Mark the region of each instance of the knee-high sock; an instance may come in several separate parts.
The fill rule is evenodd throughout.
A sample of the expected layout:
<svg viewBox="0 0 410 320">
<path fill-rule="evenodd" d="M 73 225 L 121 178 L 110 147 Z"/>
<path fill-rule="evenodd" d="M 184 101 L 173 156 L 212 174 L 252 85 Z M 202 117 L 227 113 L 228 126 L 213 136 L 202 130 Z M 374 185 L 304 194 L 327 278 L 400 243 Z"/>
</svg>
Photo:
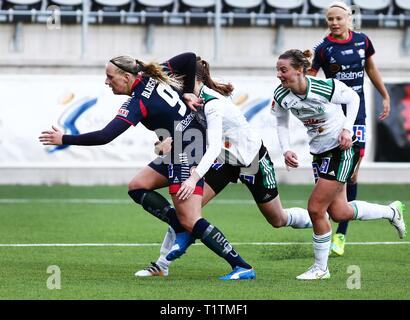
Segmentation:
<svg viewBox="0 0 410 320">
<path fill-rule="evenodd" d="M 163 269 L 167 269 L 171 263 L 172 261 L 167 260 L 166 257 L 169 252 L 171 249 L 175 241 L 175 233 L 171 226 L 169 226 L 162 243 L 160 251 L 160 255 L 155 263 Z"/>
<path fill-rule="evenodd" d="M 179 222 L 178 218 L 177 218 L 175 209 L 171 205 L 161 194 L 155 191 L 148 190 L 144 189 L 135 189 L 128 192 L 129 196 L 137 203 L 141 205 L 148 212 L 157 218 L 166 223 L 172 226 L 175 232 L 181 232 L 185 230 Z"/>
<path fill-rule="evenodd" d="M 384 205 L 382 205 L 355 200 L 355 201 L 350 202 L 354 210 L 354 215 L 352 220 L 368 220 L 383 219 L 383 218 L 387 219 L 392 220 L 395 213 L 391 207 Z"/>
<path fill-rule="evenodd" d="M 237 266 L 242 267 L 248 269 L 253 268 L 245 262 L 241 256 L 237 253 L 229 242 L 220 230 L 211 224 L 203 218 L 200 218 L 195 224 L 193 228 L 192 234 L 197 238 L 201 240 L 206 246 L 218 255 L 225 259 L 231 266 L 233 269 Z"/>
<path fill-rule="evenodd" d="M 312 224 L 308 211 L 305 209 L 296 207 L 294 208 L 288 208 L 284 210 L 287 212 L 288 218 L 286 225 L 286 226 L 290 226 L 293 228 L 297 229 L 312 228 Z"/>
<path fill-rule="evenodd" d="M 312 241 L 313 239 L 313 244 L 315 260 L 315 264 L 320 267 L 323 271 L 327 269 L 329 252 L 331 244 L 331 235 L 331 231 L 325 234 L 321 235 L 319 235 L 313 234 Z"/>
<path fill-rule="evenodd" d="M 358 187 L 357 183 L 352 184 L 348 183 L 347 186 L 347 198 L 348 202 L 350 202 L 356 200 L 357 194 L 357 187 Z M 348 221 L 343 221 L 339 222 L 338 227 L 336 231 L 336 233 L 342 234 L 346 235 L 349 221 L 347 220 Z"/>
</svg>

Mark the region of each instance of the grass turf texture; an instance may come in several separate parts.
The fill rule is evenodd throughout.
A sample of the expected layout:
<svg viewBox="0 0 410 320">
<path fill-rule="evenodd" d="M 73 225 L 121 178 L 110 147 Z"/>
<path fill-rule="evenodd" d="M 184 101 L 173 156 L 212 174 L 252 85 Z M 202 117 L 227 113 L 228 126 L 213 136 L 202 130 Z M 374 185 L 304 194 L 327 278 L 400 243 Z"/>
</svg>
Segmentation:
<svg viewBox="0 0 410 320">
<path fill-rule="evenodd" d="M 167 226 L 145 212 L 128 198 L 126 186 L 110 187 L 26 186 L 0 186 L 0 244 L 153 244 L 146 246 L 11 247 L 0 246 L 0 299 L 181 299 L 201 300 L 298 299 L 410 299 L 410 244 L 372 245 L 347 245 L 345 255 L 341 257 L 330 257 L 329 264 L 332 279 L 312 282 L 297 281 L 295 277 L 306 270 L 314 262 L 311 241 L 312 230 L 295 230 L 291 228 L 274 229 L 268 224 L 253 203 L 251 196 L 243 185 L 231 185 L 204 209 L 204 216 L 221 229 L 240 254 L 256 269 L 257 277 L 255 281 L 219 281 L 218 277 L 230 271 L 229 265 L 203 245 L 195 245 L 189 249 L 186 255 L 172 264 L 169 277 L 135 278 L 134 272 L 147 266 L 150 261 L 155 261 Z M 396 230 L 385 220 L 368 222 L 354 221 L 349 224 L 347 242 L 380 242 L 399 241 Z M 359 185 L 359 199 L 383 204 L 398 199 L 410 206 L 410 185 Z M 291 186 L 281 185 L 279 190 L 284 207 L 305 206 L 312 186 Z M 57 265 L 61 271 L 61 290 L 51 290 L 47 288 L 47 268 L 51 265 Z M 360 270 L 360 289 L 349 289 L 347 284 L 353 273 L 348 273 L 349 266 L 358 266 Z M 297 242 L 301 244 L 269 245 L 248 244 L 256 242 Z M 95 203 L 82 202 L 81 199 L 96 199 Z M 76 199 L 72 204 L 58 199 Z M 410 220 L 408 212 L 405 219 Z"/>
</svg>

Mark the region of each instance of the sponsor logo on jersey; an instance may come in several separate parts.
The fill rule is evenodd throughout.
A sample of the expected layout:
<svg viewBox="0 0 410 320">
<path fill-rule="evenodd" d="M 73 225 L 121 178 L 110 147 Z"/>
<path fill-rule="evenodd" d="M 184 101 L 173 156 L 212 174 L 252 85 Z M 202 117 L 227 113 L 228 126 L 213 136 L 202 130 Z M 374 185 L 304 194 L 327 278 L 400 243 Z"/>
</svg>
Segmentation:
<svg viewBox="0 0 410 320">
<path fill-rule="evenodd" d="M 364 86 L 360 85 L 357 85 L 359 86 L 354 86 L 350 87 L 355 91 L 358 92 L 362 92 L 362 87 Z"/>
<path fill-rule="evenodd" d="M 354 43 L 355 46 L 361 46 L 365 44 L 364 40 L 363 42 Z"/>
<path fill-rule="evenodd" d="M 175 130 L 176 131 L 182 132 L 183 131 L 186 129 L 195 117 L 195 115 L 194 113 L 190 113 L 188 116 L 176 125 Z"/>
<path fill-rule="evenodd" d="M 344 55 L 349 55 L 353 54 L 353 49 L 349 49 L 347 50 L 341 51 L 341 53 L 344 57 Z"/>
<path fill-rule="evenodd" d="M 322 119 L 316 119 L 310 118 L 312 119 L 308 119 L 303 121 L 304 125 L 314 125 L 318 124 L 323 123 L 326 121 Z"/>
<path fill-rule="evenodd" d="M 118 115 L 120 116 L 127 117 L 129 113 L 129 110 L 125 109 L 127 108 L 121 107 L 118 111 Z"/>
<path fill-rule="evenodd" d="M 330 57 L 330 61 L 328 62 L 332 63 L 336 63 L 336 61 L 334 57 Z"/>
<path fill-rule="evenodd" d="M 348 72 L 340 72 L 336 74 L 336 79 L 341 80 L 351 80 L 361 78 L 363 78 L 364 74 L 364 72 L 363 71 L 355 72 L 352 71 Z"/>
<path fill-rule="evenodd" d="M 340 70 L 340 66 L 337 64 L 331 64 L 330 63 L 329 68 L 332 73 L 335 73 L 339 71 Z"/>
<path fill-rule="evenodd" d="M 366 129 L 365 125 L 354 125 L 353 128 L 353 132 L 359 142 L 365 142 L 366 140 L 366 134 L 365 136 L 366 130 L 364 129 Z"/>
<path fill-rule="evenodd" d="M 358 51 L 357 49 L 358 55 L 359 53 L 360 58 L 364 58 L 365 56 L 365 50 L 363 49 L 359 49 Z"/>
<path fill-rule="evenodd" d="M 322 158 L 322 163 L 319 169 L 320 173 L 322 173 L 326 174 L 328 171 L 330 162 L 330 158 L 326 157 L 327 158 Z"/>
<path fill-rule="evenodd" d="M 296 101 L 287 102 L 286 100 L 283 104 L 286 109 L 288 109 L 294 108 L 298 105 L 298 101 L 295 100 Z"/>
</svg>

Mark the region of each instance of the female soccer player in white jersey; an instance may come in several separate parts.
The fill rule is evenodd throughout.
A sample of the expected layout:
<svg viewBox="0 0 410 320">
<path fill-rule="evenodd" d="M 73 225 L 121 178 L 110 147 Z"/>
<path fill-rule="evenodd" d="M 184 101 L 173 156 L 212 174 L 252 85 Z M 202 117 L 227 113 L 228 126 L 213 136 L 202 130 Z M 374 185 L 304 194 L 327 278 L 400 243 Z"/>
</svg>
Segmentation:
<svg viewBox="0 0 410 320">
<path fill-rule="evenodd" d="M 308 228 L 312 226 L 307 210 L 300 208 L 283 209 L 278 192 L 274 169 L 267 150 L 264 146 L 260 137 L 251 127 L 241 112 L 233 103 L 229 97 L 234 88 L 229 84 L 222 84 L 211 79 L 208 63 L 198 57 L 196 72 L 195 94 L 203 99 L 205 105 L 199 110 L 206 119 L 208 147 L 206 153 L 188 179 L 183 183 L 177 196 L 186 199 L 191 195 L 197 182 L 205 176 L 204 195 L 202 205 L 206 204 L 227 186 L 231 182 L 242 181 L 251 192 L 258 207 L 269 223 L 276 228 L 289 226 L 299 229 Z M 175 240 L 175 233 L 170 229 L 165 236 L 158 260 L 146 269 L 137 272 L 135 276 L 145 276 L 168 275 L 168 271 L 171 261 L 181 256 L 189 246 L 194 242 L 189 233 L 178 233 Z M 162 147 L 170 151 L 169 140 L 163 143 Z M 156 166 L 157 173 L 162 169 Z"/>
<path fill-rule="evenodd" d="M 297 155 L 290 149 L 289 120 L 289 112 L 297 117 L 306 127 L 309 138 L 310 152 L 313 156 L 312 166 L 317 177 L 317 181 L 308 201 L 308 209 L 313 225 L 313 242 L 315 262 L 306 272 L 298 276 L 297 279 L 308 280 L 329 278 L 328 259 L 331 241 L 331 225 L 326 215 L 326 211 L 334 221 L 356 220 L 388 219 L 397 230 L 400 238 L 405 237 L 406 227 L 403 219 L 404 205 L 399 201 L 395 201 L 387 206 L 369 203 L 364 201 L 355 201 L 347 202 L 346 195 L 346 182 L 352 174 L 359 159 L 359 148 L 357 140 L 353 133 L 353 125 L 357 116 L 360 100 L 357 93 L 339 80 L 333 79 L 322 80 L 305 74 L 310 66 L 310 53 L 297 50 L 289 50 L 279 56 L 276 67 L 277 75 L 281 83 L 275 90 L 272 111 L 277 117 L 278 138 L 282 149 L 286 165 L 294 168 L 298 167 Z M 345 116 L 340 104 L 346 104 L 346 114 Z"/>
</svg>

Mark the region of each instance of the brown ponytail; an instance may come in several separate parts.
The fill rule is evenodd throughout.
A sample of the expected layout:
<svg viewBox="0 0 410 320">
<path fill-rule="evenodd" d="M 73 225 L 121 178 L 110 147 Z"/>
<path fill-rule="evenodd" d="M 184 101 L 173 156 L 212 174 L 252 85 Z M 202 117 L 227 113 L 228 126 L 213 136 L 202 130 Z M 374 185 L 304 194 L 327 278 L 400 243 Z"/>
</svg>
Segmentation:
<svg viewBox="0 0 410 320">
<path fill-rule="evenodd" d="M 210 71 L 209 63 L 207 61 L 203 60 L 198 56 L 197 59 L 196 76 L 197 80 L 201 81 L 202 82 L 208 87 L 216 91 L 222 95 L 225 96 L 230 96 L 232 93 L 234 89 L 233 85 L 230 83 L 226 84 L 217 82 L 211 78 Z"/>
<path fill-rule="evenodd" d="M 311 65 L 310 59 L 313 55 L 313 53 L 309 50 L 302 51 L 298 49 L 290 49 L 292 50 L 287 50 L 287 51 L 280 55 L 278 59 L 288 59 L 292 62 L 290 63 L 293 68 L 298 69 L 301 67 L 303 68 L 303 73 L 306 74 Z"/>
</svg>

